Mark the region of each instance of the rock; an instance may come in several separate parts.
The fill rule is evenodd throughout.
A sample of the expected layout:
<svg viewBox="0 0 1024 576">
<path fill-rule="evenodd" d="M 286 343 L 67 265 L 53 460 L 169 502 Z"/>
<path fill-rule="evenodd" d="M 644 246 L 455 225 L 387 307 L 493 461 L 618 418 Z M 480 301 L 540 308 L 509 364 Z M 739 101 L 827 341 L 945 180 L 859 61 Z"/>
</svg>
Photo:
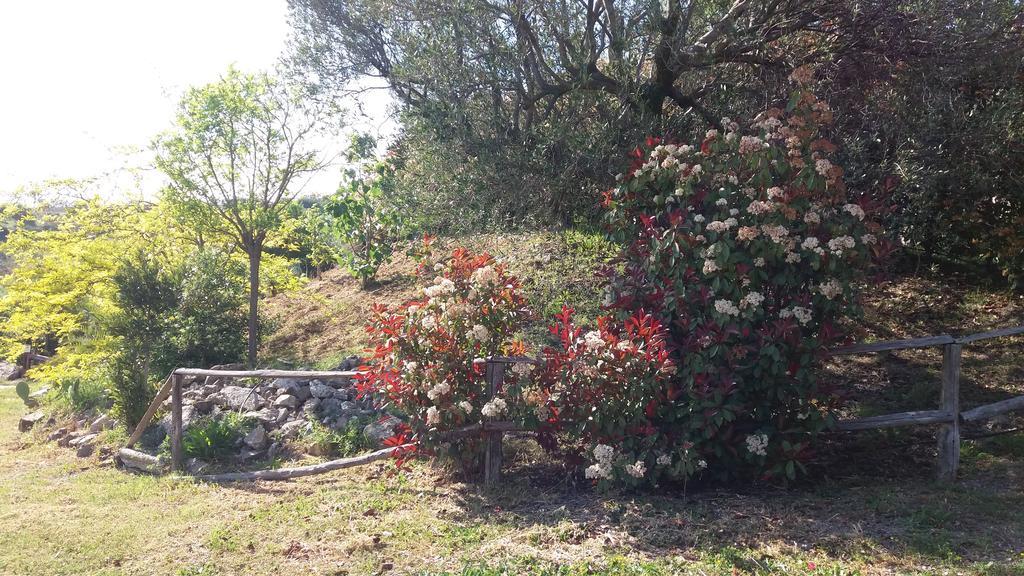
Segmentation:
<svg viewBox="0 0 1024 576">
<path fill-rule="evenodd" d="M 159 474 L 163 468 L 163 462 L 157 457 L 138 451 L 126 448 L 123 448 L 118 452 L 117 459 L 124 467 L 149 473 Z"/>
<path fill-rule="evenodd" d="M 322 399 L 334 397 L 336 391 L 333 387 L 329 386 L 318 380 L 313 380 L 309 386 L 309 391 L 313 397 Z"/>
<path fill-rule="evenodd" d="M 238 456 L 239 460 L 244 462 L 253 460 L 259 457 L 264 454 L 265 450 L 243 449 Z"/>
<path fill-rule="evenodd" d="M 216 405 L 229 408 L 233 410 L 250 411 L 256 410 L 262 407 L 265 403 L 264 399 L 256 392 L 249 388 L 237 386 L 225 386 L 218 392 L 209 397 Z"/>
<path fill-rule="evenodd" d="M 270 445 L 267 451 L 267 455 L 266 456 L 268 460 L 273 460 L 281 453 L 282 449 L 282 444 L 279 442 L 275 442 Z"/>
<path fill-rule="evenodd" d="M 346 358 L 336 367 L 331 371 L 354 371 L 363 364 L 363 360 L 358 356 L 353 355 Z"/>
<path fill-rule="evenodd" d="M 88 433 L 76 438 L 68 443 L 72 448 L 79 448 L 77 453 L 80 457 L 84 458 L 92 455 L 93 448 L 95 448 L 92 443 L 100 435 L 93 433 Z"/>
<path fill-rule="evenodd" d="M 28 395 L 30 396 L 28 397 L 36 399 L 41 398 L 48 393 L 50 389 L 48 386 L 45 386 Z"/>
<path fill-rule="evenodd" d="M 9 362 L 0 362 L 0 380 L 5 381 L 15 380 L 22 377 L 23 373 L 22 367 Z"/>
<path fill-rule="evenodd" d="M 22 417 L 19 422 L 19 432 L 26 432 L 32 429 L 36 423 L 43 419 L 45 417 L 45 413 L 41 411 L 36 411 Z"/>
<path fill-rule="evenodd" d="M 276 399 L 273 404 L 276 407 L 281 407 L 289 409 L 294 409 L 298 407 L 299 401 L 297 397 L 290 394 L 284 394 Z"/>
<path fill-rule="evenodd" d="M 306 400 L 310 397 L 310 390 L 306 381 L 295 379 L 282 378 L 273 381 L 272 386 L 278 390 L 278 394 L 289 394 L 298 398 L 300 403 Z"/>
<path fill-rule="evenodd" d="M 314 398 L 309 399 L 311 400 L 306 401 L 302 408 L 303 413 L 310 417 L 314 416 L 320 407 L 321 403 L 320 399 Z"/>
<path fill-rule="evenodd" d="M 309 424 L 303 420 L 293 420 L 285 423 L 279 428 L 279 436 L 283 438 L 293 438 L 298 435 L 300 431 Z"/>
<path fill-rule="evenodd" d="M 59 441 L 63 438 L 68 435 L 68 429 L 63 427 L 54 431 L 48 435 L 48 441 Z"/>
<path fill-rule="evenodd" d="M 336 431 L 341 432 L 345 431 L 349 422 L 351 421 L 351 417 L 344 415 L 342 415 L 331 421 L 328 425 L 331 429 Z"/>
<path fill-rule="evenodd" d="M 305 452 L 310 455 L 315 456 L 325 456 L 329 454 L 331 450 L 331 446 L 327 443 L 323 442 L 315 442 L 317 443 L 312 443 L 307 446 Z"/>
<path fill-rule="evenodd" d="M 70 440 L 69 445 L 73 447 L 79 447 L 86 444 L 90 443 L 98 437 L 98 433 L 87 433 L 76 437 Z"/>
<path fill-rule="evenodd" d="M 90 432 L 98 432 L 113 428 L 116 424 L 116 420 L 106 414 L 103 414 L 92 423 L 90 427 Z"/>
<path fill-rule="evenodd" d="M 193 405 L 182 405 L 182 431 L 188 429 L 199 416 L 198 412 Z M 169 434 L 171 427 L 172 414 L 168 413 L 163 416 L 159 422 L 159 425 L 164 429 L 165 434 Z"/>
<path fill-rule="evenodd" d="M 267 447 L 267 433 L 265 428 L 261 425 L 257 425 L 243 438 L 244 444 L 255 450 L 261 450 Z"/>
<path fill-rule="evenodd" d="M 190 458 L 185 462 L 186 471 L 192 475 L 202 475 L 210 465 L 206 462 L 197 458 Z"/>
<path fill-rule="evenodd" d="M 140 447 L 141 446 L 148 449 L 156 449 L 163 441 L 167 435 L 166 431 L 161 424 L 152 424 L 146 428 L 139 440 Z"/>
<path fill-rule="evenodd" d="M 258 411 L 252 412 L 248 412 L 243 415 L 245 418 L 249 418 L 257 420 L 265 427 L 273 427 L 277 425 L 280 414 L 280 412 L 286 412 L 286 410 L 279 408 L 272 408 L 268 407 Z"/>
<path fill-rule="evenodd" d="M 214 402 L 208 398 L 204 398 L 195 401 L 192 405 L 196 412 L 203 414 L 208 414 L 212 410 L 214 406 Z"/>
<path fill-rule="evenodd" d="M 363 415 L 363 411 L 358 404 L 348 401 L 342 401 L 336 398 L 330 398 L 322 401 L 320 412 L 325 420 L 329 420 L 343 416 L 351 417 Z"/>
<path fill-rule="evenodd" d="M 363 435 L 373 446 L 378 447 L 382 446 L 385 439 L 394 436 L 394 428 L 403 421 L 393 415 L 383 415 L 380 419 L 365 426 L 363 430 Z"/>
</svg>

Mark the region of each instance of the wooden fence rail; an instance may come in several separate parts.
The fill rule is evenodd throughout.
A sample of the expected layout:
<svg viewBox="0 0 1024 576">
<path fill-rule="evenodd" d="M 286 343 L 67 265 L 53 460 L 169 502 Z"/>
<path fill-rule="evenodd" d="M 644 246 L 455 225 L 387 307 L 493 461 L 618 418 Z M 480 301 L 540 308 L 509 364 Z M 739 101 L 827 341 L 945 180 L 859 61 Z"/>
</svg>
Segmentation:
<svg viewBox="0 0 1024 576">
<path fill-rule="evenodd" d="M 958 338 L 948 335 L 859 344 L 838 348 L 829 352 L 832 357 L 942 346 L 943 350 L 940 402 L 937 410 L 906 412 L 839 421 L 837 429 L 845 432 L 908 426 L 941 424 L 938 434 L 938 478 L 949 482 L 956 478 L 960 455 L 960 423 L 980 421 L 1012 411 L 1024 410 L 1024 395 L 962 411 L 960 405 L 960 378 L 962 349 L 964 345 L 988 339 L 1024 334 L 1024 326 L 989 331 Z M 185 376 L 202 376 L 218 378 L 343 378 L 356 376 L 360 372 L 348 371 L 237 370 L 214 370 L 179 368 L 172 371 L 128 441 L 125 450 L 130 449 L 137 441 L 167 397 L 171 396 L 171 423 L 170 438 L 173 470 L 184 471 L 182 441 L 182 387 Z M 468 427 L 460 432 L 485 434 L 486 448 L 482 464 L 485 485 L 494 485 L 500 480 L 502 461 L 502 442 L 504 434 L 516 429 L 512 422 L 491 422 L 476 428 Z M 362 462 L 361 457 L 298 469 L 293 477 L 289 472 L 228 474 L 213 479 L 217 481 L 252 479 L 277 479 L 294 477 L 347 467 Z M 487 359 L 486 378 L 488 399 L 500 394 L 507 366 L 521 362 L 538 363 L 536 359 L 524 356 L 496 356 Z M 385 451 L 377 451 L 369 461 L 378 460 Z"/>
</svg>

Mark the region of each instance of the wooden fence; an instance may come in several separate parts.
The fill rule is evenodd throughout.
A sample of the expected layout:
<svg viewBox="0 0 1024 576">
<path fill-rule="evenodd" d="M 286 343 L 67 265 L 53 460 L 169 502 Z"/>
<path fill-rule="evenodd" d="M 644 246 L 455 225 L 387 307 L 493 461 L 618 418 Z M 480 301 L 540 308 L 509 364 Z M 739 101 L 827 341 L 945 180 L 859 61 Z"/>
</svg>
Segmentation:
<svg viewBox="0 0 1024 576">
<path fill-rule="evenodd" d="M 1024 326 L 989 331 L 958 338 L 947 335 L 852 345 L 831 351 L 830 356 L 839 356 L 885 352 L 898 350 L 943 347 L 939 409 L 935 410 L 906 412 L 838 421 L 838 431 L 856 431 L 922 425 L 942 424 L 938 434 L 938 478 L 943 481 L 955 480 L 959 464 L 962 423 L 980 421 L 1008 412 L 1024 409 L 1024 395 L 962 411 L 960 404 L 961 357 L 963 346 L 983 340 L 1024 334 Z M 171 422 L 170 439 L 173 470 L 184 471 L 182 444 L 182 389 L 185 376 L 224 378 L 277 378 L 326 379 L 355 377 L 359 372 L 347 371 L 231 370 L 214 370 L 177 368 L 167 379 L 127 443 L 126 448 L 131 449 L 167 397 L 171 397 Z M 511 422 L 490 422 L 466 430 L 486 435 L 486 447 L 483 465 L 485 485 L 493 485 L 499 481 L 502 467 L 502 443 L 504 434 L 516 428 Z M 492 357 L 487 360 L 486 377 L 488 399 L 500 393 L 508 366 L 520 362 L 537 363 L 536 358 L 522 357 Z M 377 460 L 383 450 L 369 458 L 336 461 L 338 466 L 322 465 L 315 467 L 324 471 L 347 467 L 348 463 Z M 268 475 L 258 476 L 254 473 L 225 475 L 227 479 L 242 479 L 247 476 L 272 478 Z"/>
</svg>

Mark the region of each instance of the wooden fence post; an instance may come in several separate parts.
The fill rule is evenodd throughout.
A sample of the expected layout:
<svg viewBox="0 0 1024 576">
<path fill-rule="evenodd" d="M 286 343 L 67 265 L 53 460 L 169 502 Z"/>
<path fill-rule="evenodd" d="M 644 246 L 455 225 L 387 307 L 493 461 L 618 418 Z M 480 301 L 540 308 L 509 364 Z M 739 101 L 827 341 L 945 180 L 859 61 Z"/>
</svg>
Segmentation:
<svg viewBox="0 0 1024 576">
<path fill-rule="evenodd" d="M 172 374 L 172 381 L 171 432 L 170 436 L 172 459 L 172 469 L 178 472 L 183 472 L 184 468 L 182 438 L 182 386 L 183 376 L 178 374 Z"/>
<path fill-rule="evenodd" d="M 938 480 L 945 482 L 950 482 L 956 480 L 960 456 L 960 409 L 959 386 L 962 345 L 957 343 L 945 345 L 943 349 L 943 358 L 941 404 L 940 408 L 952 414 L 952 422 L 943 425 L 938 435 Z"/>
<path fill-rule="evenodd" d="M 486 431 L 486 443 L 484 461 L 484 486 L 493 486 L 500 482 L 502 461 L 502 446 L 503 432 L 499 431 Z M 486 367 L 487 394 L 488 400 L 495 398 L 500 391 L 504 378 L 506 366 L 504 362 L 488 359 Z"/>
</svg>

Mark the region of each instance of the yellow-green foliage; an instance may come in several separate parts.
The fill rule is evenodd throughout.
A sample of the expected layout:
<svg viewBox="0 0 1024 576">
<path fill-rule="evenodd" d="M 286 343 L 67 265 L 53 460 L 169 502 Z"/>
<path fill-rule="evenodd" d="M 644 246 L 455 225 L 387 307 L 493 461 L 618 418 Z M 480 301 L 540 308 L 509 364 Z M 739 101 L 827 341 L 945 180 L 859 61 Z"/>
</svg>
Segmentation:
<svg viewBox="0 0 1024 576">
<path fill-rule="evenodd" d="M 54 359 L 34 369 L 31 376 L 48 382 L 94 381 L 103 377 L 106 365 L 120 344 L 109 332 L 109 322 L 117 313 L 113 276 L 125 255 L 139 249 L 152 254 L 161 254 L 170 265 L 182 262 L 202 243 L 206 247 L 220 246 L 230 252 L 234 247 L 217 236 L 204 238 L 196 234 L 190 223 L 179 218 L 169 203 L 119 202 L 115 203 L 91 200 L 77 203 L 64 210 L 39 208 L 29 211 L 9 211 L 15 222 L 0 249 L 11 261 L 12 271 L 0 280 L 0 355 L 14 359 L 28 343 L 40 350 L 55 350 Z M 300 281 L 290 270 L 291 262 L 286 258 L 265 254 L 260 270 L 264 293 L 284 291 L 297 286 Z M 232 257 L 246 263 L 245 255 L 234 250 Z"/>
<path fill-rule="evenodd" d="M 109 354 L 115 341 L 104 330 L 104 322 L 116 309 L 113 300 L 114 289 L 111 279 L 121 257 L 130 247 L 139 246 L 152 250 L 169 249 L 174 237 L 160 232 L 159 215 L 137 203 L 107 204 L 95 200 L 77 204 L 63 213 L 56 212 L 40 218 L 44 225 L 43 229 L 27 229 L 20 221 L 1 248 L 13 261 L 13 271 L 0 282 L 4 291 L 0 301 L 0 316 L 5 320 L 0 342 L 5 357 L 17 356 L 27 343 L 43 349 L 47 344 L 56 345 L 58 361 L 46 364 L 35 372 L 40 376 L 54 376 L 57 370 L 66 376 L 91 374 Z"/>
</svg>

